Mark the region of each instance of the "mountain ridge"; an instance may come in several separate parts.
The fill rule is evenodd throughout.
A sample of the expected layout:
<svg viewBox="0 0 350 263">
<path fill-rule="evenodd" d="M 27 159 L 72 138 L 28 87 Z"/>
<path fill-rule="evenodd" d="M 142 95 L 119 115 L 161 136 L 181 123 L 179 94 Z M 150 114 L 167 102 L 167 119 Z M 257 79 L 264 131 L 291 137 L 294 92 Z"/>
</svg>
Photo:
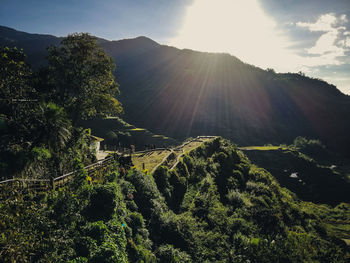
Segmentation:
<svg viewBox="0 0 350 263">
<path fill-rule="evenodd" d="M 229 54 L 201 52 L 186 49 L 182 50 L 160 44 L 146 37 L 113 41 L 98 39 L 102 47 L 115 61 L 117 65 L 116 79 L 120 84 L 120 99 L 125 109 L 124 119 L 128 122 L 140 127 L 178 139 L 205 134 L 222 136 L 243 145 L 271 143 L 291 143 L 296 136 L 304 136 L 310 138 L 317 138 L 336 149 L 341 148 L 345 153 L 350 145 L 348 134 L 350 130 L 350 122 L 347 117 L 350 113 L 350 98 L 335 87 L 322 80 L 309 78 L 302 74 L 290 73 L 276 73 L 272 70 L 264 70 L 248 64 Z M 28 54 L 29 62 L 35 66 L 45 63 L 45 47 L 50 43 L 57 44 L 59 39 L 50 38 L 38 44 L 24 42 L 17 37 L 14 42 Z M 0 45 L 6 45 L 12 42 L 5 41 L 7 34 L 0 27 Z"/>
</svg>

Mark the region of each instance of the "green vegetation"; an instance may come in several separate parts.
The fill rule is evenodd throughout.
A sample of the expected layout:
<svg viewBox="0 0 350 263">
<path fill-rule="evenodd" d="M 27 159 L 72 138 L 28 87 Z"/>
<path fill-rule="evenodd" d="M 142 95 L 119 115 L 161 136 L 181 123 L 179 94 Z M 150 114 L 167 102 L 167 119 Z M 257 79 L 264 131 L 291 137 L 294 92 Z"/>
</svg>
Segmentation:
<svg viewBox="0 0 350 263">
<path fill-rule="evenodd" d="M 317 205 L 313 203 L 308 202 L 304 202 L 302 208 L 306 212 L 322 220 L 323 222 L 323 226 L 326 230 L 330 234 L 345 241 L 348 246 L 350 246 L 349 242 L 350 238 L 350 203 L 341 203 L 333 208 L 327 205 Z M 350 257 L 350 253 L 348 250 L 348 257 Z"/>
<path fill-rule="evenodd" d="M 141 171 L 144 169 L 148 169 L 151 173 L 158 165 L 164 165 L 170 168 L 174 166 L 181 156 L 185 153 L 187 153 L 201 145 L 204 142 L 212 139 L 195 139 L 181 146 L 179 146 L 170 150 L 159 150 L 141 153 L 132 154 L 132 161 L 135 167 Z"/>
<path fill-rule="evenodd" d="M 263 166 L 273 163 L 271 173 L 251 162 L 237 146 L 219 137 L 208 139 L 194 139 L 170 151 L 156 151 L 132 156 L 135 168 L 122 157 L 109 166 L 87 172 L 83 166 L 95 160 L 90 131 L 78 127 L 84 118 L 98 117 L 90 121 L 98 127 L 99 120 L 111 127 L 106 134 L 108 140 L 116 142 L 122 133 L 133 132 L 154 140 L 173 141 L 166 137 L 156 137 L 148 131 L 139 129 L 109 115 L 121 112 L 121 105 L 114 97 L 119 91 L 112 74 L 114 66 L 111 60 L 96 43 L 95 39 L 86 34 L 74 34 L 63 40 L 61 46 L 49 49 L 48 66 L 33 72 L 26 63 L 24 53 L 16 49 L 0 48 L 0 172 L 8 177 L 51 178 L 68 171 L 76 171 L 65 186 L 43 191 L 30 191 L 18 185 L 0 184 L 0 262 L 141 262 L 279 262 L 283 263 L 312 262 L 349 262 L 349 204 L 343 203 L 348 187 L 335 171 L 324 165 L 320 165 L 313 159 L 328 156 L 320 142 L 298 138 L 293 146 L 281 147 L 282 152 L 269 145 L 247 153 L 272 154 L 273 158 L 263 161 Z M 282 169 L 296 173 L 308 187 L 296 194 L 338 205 L 334 207 L 301 201 L 293 192 L 280 186 L 276 179 Z M 119 131 L 115 123 L 126 129 Z M 146 164 L 145 170 L 141 169 L 142 163 Z M 326 189 L 331 196 L 326 196 Z"/>
<path fill-rule="evenodd" d="M 269 143 L 276 145 L 283 143 L 291 144 L 294 138 L 301 136 L 319 139 L 332 150 L 341 151 L 349 157 L 350 137 L 350 97 L 342 93 L 334 86 L 324 81 L 306 76 L 302 73 L 277 73 L 270 69 L 266 70 L 243 63 L 239 58 L 226 54 L 207 53 L 190 50 L 180 50 L 173 47 L 161 45 L 145 37 L 116 41 L 100 40 L 101 46 L 118 64 L 118 70 L 115 75 L 120 85 L 121 94 L 119 98 L 123 105 L 125 113 L 124 119 L 138 127 L 180 140 L 203 134 L 219 135 L 241 145 L 263 145 Z M 43 65 L 43 59 L 47 54 L 45 48 L 48 43 L 57 43 L 60 39 L 52 36 L 29 34 L 0 26 L 0 44 L 23 47 L 33 65 Z M 200 97 L 198 91 L 203 91 Z"/>
<path fill-rule="evenodd" d="M 104 142 L 102 144 L 109 148 L 121 147 L 130 148 L 130 145 L 134 145 L 136 150 L 143 150 L 148 147 L 152 146 L 161 147 L 168 147 L 172 145 L 176 145 L 179 143 L 177 141 L 171 138 L 160 135 L 155 135 L 151 132 L 145 129 L 138 128 L 126 122 L 118 117 L 107 117 L 105 118 L 95 118 L 87 120 L 80 121 L 79 124 L 86 128 L 90 128 L 93 134 L 100 137 L 104 138 Z"/>
<path fill-rule="evenodd" d="M 2 262 L 127 262 L 126 242 L 126 236 L 123 228 L 124 220 L 121 216 L 125 209 L 120 186 L 108 180 L 113 177 L 113 173 L 105 174 L 105 179 L 101 184 L 89 185 L 83 170 L 70 185 L 56 191 L 31 195 L 22 195 L 20 191 L 12 193 L 11 197 L 2 201 L 0 210 L 1 222 L 0 253 Z"/>
<path fill-rule="evenodd" d="M 3 219 L 1 227 L 0 251 L 4 262 L 19 261 L 52 262 L 248 262 L 332 262 L 346 262 L 349 258 L 345 242 L 337 238 L 336 230 L 328 227 L 328 222 L 334 220 L 341 222 L 348 219 L 349 205 L 339 205 L 336 209 L 298 201 L 290 191 L 281 187 L 268 172 L 254 165 L 233 145 L 222 139 L 218 138 L 204 143 L 184 155 L 173 171 L 161 165 L 152 176 L 133 169 L 126 173 L 116 165 L 104 172 L 102 180 L 89 184 L 83 169 L 66 188 L 46 193 L 26 195 L 13 191 L 11 198 L 2 201 L 0 212 Z"/>
<path fill-rule="evenodd" d="M 147 169 L 151 172 L 158 165 L 163 161 L 165 157 L 167 157 L 170 153 L 170 151 L 166 150 L 159 150 L 150 152 L 142 153 L 137 153 L 132 155 L 132 161 L 134 166 L 141 171 L 144 169 Z M 144 164 L 144 168 L 143 167 Z"/>
<path fill-rule="evenodd" d="M 139 128 L 132 128 L 134 129 L 130 129 L 130 131 L 144 131 L 147 129 Z"/>
<path fill-rule="evenodd" d="M 294 141 L 293 145 L 287 146 L 268 146 L 268 148 L 275 147 L 284 150 L 261 150 L 261 148 L 265 149 L 265 147 L 241 147 L 252 162 L 268 170 L 278 181 L 281 185 L 296 193 L 299 198 L 306 201 L 318 202 L 336 205 L 342 202 L 350 202 L 350 185 L 348 182 L 346 166 L 348 162 L 345 158 L 343 162 L 342 157 L 330 152 L 319 140 L 308 140 L 302 137 L 298 137 Z"/>
<path fill-rule="evenodd" d="M 95 38 L 87 34 L 73 34 L 63 40 L 60 46 L 50 48 L 48 52 L 48 66 L 33 72 L 26 62 L 26 57 L 22 51 L 15 48 L 6 48 L 0 47 L 0 129 L 0 175 L 9 178 L 14 176 L 23 177 L 42 178 L 55 177 L 73 169 L 75 159 L 77 159 L 87 164 L 95 159 L 89 132 L 84 130 L 77 125 L 78 120 L 98 115 L 103 116 L 113 113 L 121 112 L 121 105 L 114 97 L 119 91 L 112 72 L 115 66 L 110 57 L 106 55 L 98 45 Z"/>
<path fill-rule="evenodd" d="M 287 147 L 277 146 L 247 146 L 245 147 L 240 147 L 240 149 L 245 150 L 259 150 L 263 151 L 280 150 L 285 150 L 289 149 Z"/>
<path fill-rule="evenodd" d="M 60 105 L 64 107 L 75 123 L 78 120 L 98 115 L 106 116 L 122 112 L 121 104 L 114 97 L 119 94 L 118 84 L 114 80 L 113 72 L 115 69 L 115 65 L 111 57 L 108 56 L 97 43 L 95 38 L 87 34 L 77 34 L 69 35 L 62 41 L 60 46 L 53 46 L 48 49 L 49 54 L 48 59 L 49 65 L 48 70 L 48 81 L 47 85 L 53 93 L 54 98 Z"/>
</svg>

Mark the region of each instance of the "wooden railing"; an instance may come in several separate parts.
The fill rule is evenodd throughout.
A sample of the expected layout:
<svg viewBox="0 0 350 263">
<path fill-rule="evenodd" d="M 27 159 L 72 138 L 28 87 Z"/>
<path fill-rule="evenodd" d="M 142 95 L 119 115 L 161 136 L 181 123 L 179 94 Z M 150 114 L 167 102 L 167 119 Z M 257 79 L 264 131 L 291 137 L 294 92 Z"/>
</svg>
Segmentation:
<svg viewBox="0 0 350 263">
<path fill-rule="evenodd" d="M 76 170 L 52 179 L 21 179 L 17 178 L 9 179 L 2 181 L 0 181 L 0 187 L 5 185 L 16 186 L 21 190 L 36 191 L 45 191 L 49 189 L 53 189 L 56 187 L 61 187 L 68 183 L 76 174 L 78 171 Z M 113 155 L 107 158 L 94 163 L 89 165 L 84 168 L 89 175 L 95 171 L 106 167 L 113 164 L 114 159 Z"/>
<path fill-rule="evenodd" d="M 13 187 L 17 187 L 17 189 L 22 190 L 31 189 L 29 190 L 39 191 L 46 190 L 50 188 L 50 180 L 48 179 L 17 179 L 13 178 L 15 179 L 11 179 L 5 180 L 0 182 L 0 186 L 8 185 Z"/>
<path fill-rule="evenodd" d="M 0 182 L 0 187 L 5 185 L 16 186 L 21 190 L 40 191 L 45 191 L 49 189 L 53 189 L 56 187 L 61 187 L 68 183 L 76 174 L 79 171 L 73 171 L 68 173 L 67 173 L 55 178 L 49 179 L 22 179 L 18 178 L 8 179 Z M 84 168 L 89 175 L 95 171 L 99 170 L 112 164 L 114 160 L 113 155 L 107 158 L 96 162 L 85 167 Z M 181 148 L 194 141 L 201 139 L 206 139 L 215 138 L 218 136 L 199 136 L 173 149 L 167 148 L 159 148 L 148 150 L 136 152 L 134 153 L 143 153 L 160 150 L 166 150 L 170 151 L 170 155 L 174 150 L 182 149 Z M 132 154 L 130 149 L 124 150 L 116 153 L 122 156 Z"/>
</svg>

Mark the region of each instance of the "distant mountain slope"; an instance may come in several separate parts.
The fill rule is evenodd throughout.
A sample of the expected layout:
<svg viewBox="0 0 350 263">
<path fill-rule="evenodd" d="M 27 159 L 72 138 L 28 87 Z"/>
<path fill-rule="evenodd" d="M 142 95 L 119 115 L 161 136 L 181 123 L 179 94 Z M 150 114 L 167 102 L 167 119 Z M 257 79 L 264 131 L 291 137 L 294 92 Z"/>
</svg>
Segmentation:
<svg viewBox="0 0 350 263">
<path fill-rule="evenodd" d="M 6 27 L 0 26 L 0 45 L 5 46 L 23 48 L 27 56 L 29 57 L 31 65 L 36 67 L 45 63 L 46 52 L 46 48 L 51 45 L 58 45 L 62 39 L 51 35 L 35 34 L 31 34 L 14 30 L 10 28 Z"/>
<path fill-rule="evenodd" d="M 327 203 L 333 205 L 339 204 L 341 202 L 350 202 L 350 198 L 349 194 L 350 190 L 350 184 L 334 167 L 321 165 L 316 159 L 313 159 L 295 149 L 286 148 L 285 150 L 248 150 L 244 152 L 252 162 L 269 171 L 277 180 L 282 186 L 287 188 L 296 194 L 301 199 L 305 201 L 310 201 L 318 203 Z"/>
<path fill-rule="evenodd" d="M 100 137 L 104 138 L 103 147 L 106 143 L 108 148 L 114 149 L 114 147 L 121 147 L 130 148 L 130 145 L 135 145 L 135 151 L 144 150 L 148 147 L 166 147 L 173 146 L 179 144 L 179 142 L 171 138 L 158 134 L 154 134 L 147 130 L 142 128 L 138 128 L 132 125 L 125 122 L 121 119 L 117 117 L 109 117 L 111 118 L 99 119 L 99 118 L 83 121 L 80 123 L 83 127 L 91 129 L 92 134 L 96 135 Z"/>
<path fill-rule="evenodd" d="M 244 63 L 235 57 L 227 54 L 217 54 L 183 50 L 161 45 L 145 37 L 116 41 L 98 40 L 104 48 L 115 60 L 117 65 L 116 79 L 120 84 L 121 95 L 120 99 L 124 106 L 126 113 L 124 117 L 127 121 L 141 127 L 179 139 L 202 134 L 223 136 L 241 144 L 288 143 L 298 135 L 314 138 L 318 138 L 334 148 L 342 148 L 346 153 L 350 144 L 350 97 L 343 94 L 332 85 L 320 80 L 313 79 L 297 74 L 277 74 L 272 71 L 266 71 Z M 36 66 L 41 63 L 45 53 L 45 45 L 58 43 L 59 39 L 52 36 L 28 34 L 0 26 L 0 44 L 23 47 L 31 62 Z"/>
</svg>

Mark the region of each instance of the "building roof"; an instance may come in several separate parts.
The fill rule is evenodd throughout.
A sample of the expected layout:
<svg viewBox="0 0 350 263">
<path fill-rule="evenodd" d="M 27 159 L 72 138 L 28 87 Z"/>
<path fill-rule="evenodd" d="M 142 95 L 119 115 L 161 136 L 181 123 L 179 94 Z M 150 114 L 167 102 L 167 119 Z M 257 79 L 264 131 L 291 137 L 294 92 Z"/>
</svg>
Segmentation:
<svg viewBox="0 0 350 263">
<path fill-rule="evenodd" d="M 91 139 L 95 141 L 96 141 L 100 142 L 105 140 L 104 139 L 93 135 L 90 135 Z"/>
</svg>

